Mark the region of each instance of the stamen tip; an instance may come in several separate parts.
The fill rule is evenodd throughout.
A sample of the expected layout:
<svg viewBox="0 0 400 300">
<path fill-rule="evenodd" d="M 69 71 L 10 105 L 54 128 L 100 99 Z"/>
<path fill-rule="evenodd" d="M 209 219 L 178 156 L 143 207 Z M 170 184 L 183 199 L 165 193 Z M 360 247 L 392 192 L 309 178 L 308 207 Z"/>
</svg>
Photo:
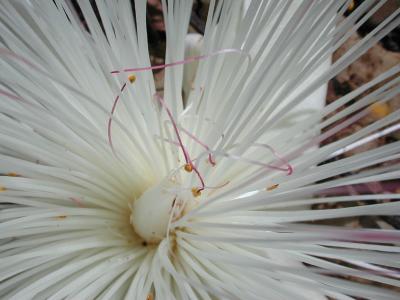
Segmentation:
<svg viewBox="0 0 400 300">
<path fill-rule="evenodd" d="M 5 174 L 10 177 L 19 177 L 20 175 L 14 172 L 10 172 L 10 173 Z"/>
<path fill-rule="evenodd" d="M 146 300 L 154 300 L 153 294 L 151 293 L 149 293 L 146 298 Z"/>
<path fill-rule="evenodd" d="M 217 166 L 216 165 L 216 163 L 214 159 L 210 158 L 207 160 L 211 165 L 213 167 Z"/>
<path fill-rule="evenodd" d="M 193 171 L 193 166 L 192 165 L 188 163 L 187 165 L 186 163 L 184 167 L 185 171 L 189 172 L 189 173 Z"/>
<path fill-rule="evenodd" d="M 275 184 L 273 185 L 272 185 L 266 188 L 268 189 L 265 190 L 270 191 L 271 191 L 279 187 L 279 184 Z"/>
<path fill-rule="evenodd" d="M 136 80 L 136 76 L 133 74 L 132 74 L 128 76 L 128 79 L 132 85 Z"/>
<path fill-rule="evenodd" d="M 192 193 L 194 197 L 202 196 L 201 195 L 201 190 L 198 188 L 192 188 Z"/>
</svg>

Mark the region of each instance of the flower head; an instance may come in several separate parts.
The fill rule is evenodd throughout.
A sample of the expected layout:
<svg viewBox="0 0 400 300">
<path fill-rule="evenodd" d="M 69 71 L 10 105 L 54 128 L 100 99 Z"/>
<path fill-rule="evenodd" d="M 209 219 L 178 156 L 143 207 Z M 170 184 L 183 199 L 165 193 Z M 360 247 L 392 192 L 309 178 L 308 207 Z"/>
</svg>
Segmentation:
<svg viewBox="0 0 400 300">
<path fill-rule="evenodd" d="M 151 67 L 146 32 L 146 1 L 80 1 L 78 8 L 66 0 L 44 1 L 20 0 L 0 2 L 0 113 L 0 281 L 0 297 L 7 299 L 300 299 L 354 298 L 397 299 L 397 292 L 345 279 L 352 277 L 394 286 L 399 286 L 399 233 L 394 230 L 353 229 L 312 224 L 316 221 L 363 215 L 391 215 L 400 213 L 399 195 L 386 189 L 377 194 L 354 192 L 358 185 L 389 181 L 399 177 L 400 141 L 345 158 L 342 154 L 377 137 L 398 129 L 399 111 L 390 111 L 382 106 L 399 92 L 398 65 L 326 107 L 321 104 L 328 81 L 359 57 L 400 23 L 398 9 L 333 64 L 329 57 L 386 1 L 366 1 L 344 19 L 343 14 L 351 1 L 253 1 L 244 9 L 241 1 L 211 1 L 201 50 L 198 56 L 185 57 L 185 41 L 192 3 L 186 0 L 162 1 L 167 39 L 166 64 Z M 371 113 L 377 115 L 377 121 L 355 133 L 334 142 L 326 143 L 329 138 Z M 165 69 L 163 94 L 156 90 L 152 69 Z M 347 207 L 310 211 L 311 204 L 347 202 Z M 193 63 L 197 64 L 190 86 L 183 86 L 185 69 Z M 338 113 L 331 114 L 343 105 L 348 105 Z M 189 91 L 183 100 L 182 90 Z"/>
</svg>

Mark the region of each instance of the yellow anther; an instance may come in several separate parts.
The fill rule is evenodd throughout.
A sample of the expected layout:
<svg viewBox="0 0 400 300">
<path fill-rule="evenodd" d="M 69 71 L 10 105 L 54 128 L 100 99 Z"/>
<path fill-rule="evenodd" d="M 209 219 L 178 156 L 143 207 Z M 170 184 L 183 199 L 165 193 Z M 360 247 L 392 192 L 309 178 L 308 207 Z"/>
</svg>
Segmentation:
<svg viewBox="0 0 400 300">
<path fill-rule="evenodd" d="M 349 3 L 348 7 L 348 11 L 353 11 L 355 7 L 355 1 L 353 0 Z"/>
<path fill-rule="evenodd" d="M 11 173 L 7 173 L 6 175 L 12 177 L 18 177 L 19 175 L 18 174 L 14 172 L 9 172 Z"/>
<path fill-rule="evenodd" d="M 65 215 L 59 215 L 61 216 L 57 216 L 56 219 L 64 219 L 68 217 Z"/>
<path fill-rule="evenodd" d="M 154 300 L 154 297 L 152 293 L 149 293 L 146 299 L 147 300 Z"/>
<path fill-rule="evenodd" d="M 391 110 L 388 104 L 386 103 L 375 103 L 370 106 L 371 114 L 375 117 L 380 119 L 390 114 Z"/>
<path fill-rule="evenodd" d="M 131 84 L 135 82 L 136 80 L 136 76 L 132 74 L 128 76 L 128 80 L 129 80 Z"/>
<path fill-rule="evenodd" d="M 192 173 L 193 168 L 191 164 L 185 164 L 184 168 L 185 170 L 186 171 L 190 173 L 191 171 Z"/>
<path fill-rule="evenodd" d="M 201 195 L 201 190 L 197 188 L 192 188 L 192 193 L 194 197 L 202 196 Z"/>
<path fill-rule="evenodd" d="M 266 188 L 268 189 L 265 190 L 270 191 L 271 191 L 275 189 L 279 186 L 279 184 L 276 184 L 272 185 Z"/>
<path fill-rule="evenodd" d="M 0 192 L 6 191 L 7 189 L 5 187 L 1 186 L 0 187 Z"/>
</svg>

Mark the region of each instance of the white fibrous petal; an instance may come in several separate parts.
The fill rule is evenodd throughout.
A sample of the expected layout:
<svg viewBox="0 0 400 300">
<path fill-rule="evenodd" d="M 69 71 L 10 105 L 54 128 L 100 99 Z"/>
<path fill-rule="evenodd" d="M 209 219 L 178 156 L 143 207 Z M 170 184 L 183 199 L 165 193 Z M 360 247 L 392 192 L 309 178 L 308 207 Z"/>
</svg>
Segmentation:
<svg viewBox="0 0 400 300">
<path fill-rule="evenodd" d="M 352 0 L 303 1 L 209 1 L 209 10 L 204 35 L 187 36 L 193 1 L 181 0 L 162 0 L 166 37 L 165 65 L 151 67 L 146 22 L 146 1 L 69 1 L 3 0 L 0 6 L 0 299 L 178 299 L 398 299 L 400 283 L 400 233 L 393 229 L 347 228 L 318 222 L 360 216 L 388 216 L 400 214 L 398 187 L 396 179 L 400 178 L 400 141 L 394 142 L 350 156 L 342 155 L 371 141 L 399 130 L 400 111 L 392 110 L 361 129 L 332 142 L 332 137 L 367 116 L 376 113 L 400 92 L 399 64 L 325 107 L 327 83 L 400 24 L 399 9 L 391 13 L 336 61 L 331 62 L 332 54 L 387 2 L 365 0 L 344 19 L 344 14 Z M 163 93 L 156 90 L 153 69 L 165 69 Z M 325 203 L 327 209 L 309 209 Z"/>
</svg>

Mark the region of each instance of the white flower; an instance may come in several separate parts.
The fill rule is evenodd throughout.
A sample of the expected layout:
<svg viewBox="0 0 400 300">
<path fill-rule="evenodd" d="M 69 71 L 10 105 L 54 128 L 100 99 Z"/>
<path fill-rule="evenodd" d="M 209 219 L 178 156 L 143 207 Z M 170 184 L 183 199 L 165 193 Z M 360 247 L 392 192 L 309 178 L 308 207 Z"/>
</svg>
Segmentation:
<svg viewBox="0 0 400 300">
<path fill-rule="evenodd" d="M 252 1 L 241 19 L 241 1 L 211 1 L 208 19 L 201 52 L 205 57 L 195 59 L 198 68 L 185 105 L 182 99 L 183 63 L 166 69 L 163 98 L 156 92 L 151 70 L 110 74 L 115 70 L 150 66 L 146 33 L 146 1 L 136 0 L 133 15 L 130 1 L 96 0 L 100 24 L 89 1 L 79 1 L 88 31 L 69 0 L 5 0 L 0 2 L 0 174 L 0 298 L 5 299 L 325 299 L 353 299 L 357 297 L 376 299 L 398 299 L 399 294 L 389 289 L 348 280 L 349 276 L 399 287 L 399 233 L 394 230 L 350 229 L 312 224 L 308 221 L 364 215 L 395 215 L 400 213 L 399 193 L 317 196 L 342 187 L 399 178 L 399 141 L 343 159 L 322 163 L 371 138 L 371 134 L 389 125 L 398 124 L 400 112 L 395 111 L 350 136 L 324 146 L 318 146 L 331 135 L 380 108 L 369 106 L 375 102 L 385 103 L 399 92 L 399 65 L 330 105 L 312 110 L 296 110 L 311 95 L 400 23 L 398 9 L 335 63 L 328 65 L 331 54 L 386 1 L 366 1 L 345 20 L 342 15 L 351 1 Z M 185 42 L 191 9 L 191 0 L 163 2 L 167 40 L 166 63 L 184 61 Z M 346 208 L 309 210 L 309 204 L 347 202 Z M 332 115 L 333 110 L 357 98 L 357 102 Z M 368 203 L 384 199 L 395 199 L 391 202 Z M 376 90 L 367 96 L 363 93 L 371 88 Z"/>
</svg>

